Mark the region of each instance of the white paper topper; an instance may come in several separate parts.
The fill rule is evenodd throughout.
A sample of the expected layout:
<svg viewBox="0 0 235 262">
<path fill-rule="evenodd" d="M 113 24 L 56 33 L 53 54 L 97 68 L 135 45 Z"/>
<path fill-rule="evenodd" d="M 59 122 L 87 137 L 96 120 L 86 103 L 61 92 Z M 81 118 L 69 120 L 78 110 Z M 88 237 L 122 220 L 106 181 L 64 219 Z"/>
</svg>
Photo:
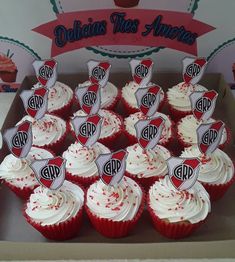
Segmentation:
<svg viewBox="0 0 235 262">
<path fill-rule="evenodd" d="M 28 121 L 24 121 L 24 122 L 12 128 L 8 129 L 4 132 L 3 137 L 7 144 L 9 149 L 14 156 L 18 158 L 25 158 L 28 154 L 31 148 L 32 144 L 32 126 L 30 122 Z"/>
<path fill-rule="evenodd" d="M 48 100 L 48 91 L 46 88 L 42 87 L 43 88 L 40 88 L 32 90 L 23 90 L 20 95 L 21 99 L 22 99 L 25 110 L 27 113 L 27 114 L 36 119 L 38 119 L 42 118 L 45 114 L 47 110 Z"/>
<path fill-rule="evenodd" d="M 110 71 L 111 67 L 111 64 L 107 62 L 97 61 L 91 60 L 86 64 L 88 65 L 89 77 L 91 83 L 99 84 L 101 87 L 105 87 L 108 81 Z"/>
<path fill-rule="evenodd" d="M 191 106 L 193 114 L 198 120 L 202 120 L 204 121 L 209 119 L 212 115 L 214 111 L 217 98 L 218 94 L 216 91 L 212 90 L 211 91 L 201 92 L 193 92 L 190 96 Z"/>
<path fill-rule="evenodd" d="M 59 156 L 54 158 L 49 159 L 39 160 L 34 161 L 30 166 L 34 172 L 37 179 L 39 183 L 43 186 L 52 190 L 56 190 L 62 186 L 65 179 L 65 164 L 66 160 Z"/>
<path fill-rule="evenodd" d="M 100 89 L 98 84 L 91 84 L 91 85 L 83 87 L 78 87 L 75 92 L 81 108 L 86 114 L 94 114 L 98 113 L 99 109 L 100 109 L 101 101 Z"/>
<path fill-rule="evenodd" d="M 95 161 L 100 175 L 101 180 L 107 185 L 114 186 L 118 184 L 121 180 L 125 172 L 126 168 L 126 164 L 127 152 L 124 150 L 120 150 L 113 153 L 105 154 L 100 155 Z"/>
<path fill-rule="evenodd" d="M 187 57 L 183 59 L 183 78 L 185 83 L 194 85 L 199 82 L 203 75 L 206 68 L 207 62 L 208 61 L 204 58 L 191 58 Z"/>
<path fill-rule="evenodd" d="M 161 136 L 163 128 L 165 121 L 162 117 L 156 117 L 151 119 L 145 120 L 139 120 L 135 125 L 136 132 L 138 140 L 139 145 L 144 149 L 153 149 L 157 144 Z"/>
<path fill-rule="evenodd" d="M 153 86 L 152 86 L 144 88 L 139 88 L 135 93 L 136 98 L 137 100 L 137 104 L 141 112 L 147 116 L 151 116 L 157 111 L 159 106 L 160 100 L 161 87 L 155 85 Z"/>
<path fill-rule="evenodd" d="M 148 85 L 148 84 L 151 80 L 152 76 L 153 64 L 154 64 L 152 60 L 150 59 L 136 60 L 138 59 L 132 59 L 130 62 L 131 70 L 133 79 L 140 87 L 144 87 Z"/>
<path fill-rule="evenodd" d="M 219 145 L 221 141 L 222 136 L 225 125 L 222 121 L 217 121 L 217 122 L 206 124 L 202 124 L 197 128 L 196 133 L 197 131 L 197 136 L 198 146 L 200 150 L 203 154 L 208 154 L 212 153 L 216 150 Z"/>
<path fill-rule="evenodd" d="M 101 116 L 97 115 L 94 115 L 90 116 L 77 116 L 73 119 L 71 120 L 77 137 L 78 142 L 84 146 L 88 147 L 91 146 L 96 143 L 96 142 L 99 138 L 101 130 L 102 118 Z"/>
<path fill-rule="evenodd" d="M 186 190 L 192 187 L 195 183 L 198 177 L 201 163 L 198 158 L 186 158 L 172 157 L 167 160 L 167 161 L 169 176 L 170 180 L 175 188 L 180 191 L 182 190 Z"/>
<path fill-rule="evenodd" d="M 57 63 L 55 60 L 51 59 L 49 60 L 37 60 L 33 62 L 33 66 L 35 70 L 36 76 L 38 80 L 41 85 L 47 88 L 49 88 L 53 87 L 57 79 Z"/>
</svg>

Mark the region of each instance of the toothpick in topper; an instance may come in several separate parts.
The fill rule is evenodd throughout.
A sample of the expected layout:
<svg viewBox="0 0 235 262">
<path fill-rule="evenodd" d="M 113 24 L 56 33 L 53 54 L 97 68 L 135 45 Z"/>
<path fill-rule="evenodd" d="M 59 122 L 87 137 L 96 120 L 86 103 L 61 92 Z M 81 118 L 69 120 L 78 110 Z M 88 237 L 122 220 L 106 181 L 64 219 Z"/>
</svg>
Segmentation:
<svg viewBox="0 0 235 262">
<path fill-rule="evenodd" d="M 104 184 L 111 186 L 114 186 L 120 183 L 126 169 L 126 164 L 127 152 L 124 150 L 120 150 L 113 153 L 105 154 L 100 155 L 95 161 L 100 175 L 100 177 Z"/>
<path fill-rule="evenodd" d="M 208 154 L 212 153 L 216 150 L 220 143 L 225 125 L 222 121 L 217 121 L 217 122 L 206 124 L 202 124 L 196 129 L 197 135 L 198 147 L 200 151 L 204 154 Z"/>
<path fill-rule="evenodd" d="M 183 59 L 183 78 L 185 83 L 194 85 L 199 82 L 202 77 L 205 70 L 206 69 L 207 61 L 205 58 L 191 58 L 187 57 Z"/>
<path fill-rule="evenodd" d="M 198 120 L 202 120 L 204 121 L 209 119 L 212 115 L 214 111 L 216 102 L 218 95 L 218 94 L 216 91 L 212 90 L 211 91 L 201 92 L 193 92 L 190 96 L 191 106 L 193 114 Z"/>
<path fill-rule="evenodd" d="M 101 116 L 97 115 L 93 115 L 91 116 L 78 116 L 71 120 L 79 143 L 87 147 L 91 146 L 96 143 L 96 142 L 99 138 L 101 130 L 102 118 Z"/>
<path fill-rule="evenodd" d="M 161 117 L 157 117 L 155 118 L 144 120 L 140 120 L 135 124 L 136 132 L 138 140 L 139 145 L 145 150 L 152 149 L 156 146 L 160 138 L 162 133 L 163 127 L 165 120 Z"/>
<path fill-rule="evenodd" d="M 41 85 L 47 88 L 49 88 L 53 87 L 57 79 L 57 63 L 55 60 L 51 59 L 49 60 L 37 60 L 33 62 L 33 66 L 35 70 L 36 76 L 38 80 Z"/>
<path fill-rule="evenodd" d="M 141 112 L 147 116 L 151 116 L 157 111 L 159 106 L 160 100 L 161 87 L 154 85 L 154 86 L 143 88 L 139 88 L 135 93 L 136 98 L 137 100 L 137 104 Z"/>
<path fill-rule="evenodd" d="M 28 154 L 31 148 L 32 144 L 32 126 L 30 122 L 28 121 L 24 121 L 24 122 L 12 128 L 8 129 L 4 132 L 3 137 L 7 144 L 9 149 L 14 156 L 18 158 L 25 158 Z"/>
<path fill-rule="evenodd" d="M 48 90 L 45 88 L 44 87 L 40 88 L 31 90 L 25 90 L 21 92 L 20 96 L 23 102 L 24 107 L 27 114 L 36 119 L 38 119 L 42 118 L 45 114 L 47 110 L 48 100 Z"/>
<path fill-rule="evenodd" d="M 76 96 L 79 101 L 80 106 L 83 111 L 87 114 L 95 114 L 99 111 L 101 103 L 101 98 L 99 85 L 97 84 L 91 84 L 91 85 L 84 87 L 78 87 L 76 90 Z"/>
<path fill-rule="evenodd" d="M 195 183 L 198 177 L 200 168 L 200 164 L 201 164 L 198 158 L 186 158 L 172 157 L 167 160 L 167 161 L 169 176 L 171 182 L 176 189 L 180 191 L 182 190 L 186 190 L 192 187 Z"/>
<path fill-rule="evenodd" d="M 140 60 L 132 59 L 130 62 L 131 69 L 132 73 L 133 80 L 141 87 L 143 87 L 147 86 L 150 81 L 152 77 L 153 61 L 150 59 L 146 59 Z"/>
<path fill-rule="evenodd" d="M 61 157 L 60 156 L 53 158 L 49 159 L 39 160 L 34 161 L 30 166 L 34 172 L 37 179 L 39 183 L 49 189 L 54 190 L 55 190 L 61 187 L 65 179 L 65 163 L 66 161 Z"/>
<path fill-rule="evenodd" d="M 91 60 L 86 64 L 88 65 L 89 77 L 91 83 L 99 84 L 101 87 L 105 87 L 108 81 L 110 70 L 111 68 L 111 64 L 107 62 L 104 62 Z"/>
</svg>

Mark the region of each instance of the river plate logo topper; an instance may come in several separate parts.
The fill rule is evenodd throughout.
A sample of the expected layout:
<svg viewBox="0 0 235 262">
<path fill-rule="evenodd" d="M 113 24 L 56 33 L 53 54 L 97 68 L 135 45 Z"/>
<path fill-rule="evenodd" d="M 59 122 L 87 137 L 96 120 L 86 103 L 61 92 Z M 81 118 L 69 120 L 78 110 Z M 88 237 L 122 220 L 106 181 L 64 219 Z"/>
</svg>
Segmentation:
<svg viewBox="0 0 235 262">
<path fill-rule="evenodd" d="M 112 51 L 103 55 L 109 55 L 112 57 L 132 57 L 150 54 L 157 49 L 167 47 L 197 56 L 197 38 L 215 29 L 214 27 L 197 20 L 193 18 L 193 14 L 189 12 L 184 8 L 182 12 L 148 9 L 132 9 L 107 9 L 93 10 L 64 12 L 60 10 L 61 13 L 57 13 L 57 19 L 38 26 L 32 30 L 47 37 L 52 40 L 51 56 L 55 56 L 63 53 L 82 48 L 91 48 L 99 53 L 98 49 L 108 46 Z M 119 55 L 114 51 L 117 47 L 125 50 L 131 47 L 134 51 L 129 50 L 127 56 Z M 144 51 L 135 51 L 140 49 Z M 65 1 L 61 1 L 66 5 Z M 79 10 L 79 6 L 76 8 Z M 117 52 L 120 54 L 120 50 Z"/>
</svg>

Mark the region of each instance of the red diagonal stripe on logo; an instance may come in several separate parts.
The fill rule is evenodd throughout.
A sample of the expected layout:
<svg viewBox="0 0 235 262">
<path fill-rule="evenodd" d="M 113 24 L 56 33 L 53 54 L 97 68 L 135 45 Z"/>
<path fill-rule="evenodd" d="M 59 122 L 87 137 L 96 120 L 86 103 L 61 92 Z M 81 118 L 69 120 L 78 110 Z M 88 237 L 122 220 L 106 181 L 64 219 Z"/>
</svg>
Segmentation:
<svg viewBox="0 0 235 262">
<path fill-rule="evenodd" d="M 56 64 L 57 63 L 53 60 L 48 60 L 43 63 L 45 64 L 41 66 L 48 66 L 52 68 L 54 71 L 54 68 Z M 49 79 L 47 80 L 43 78 L 39 75 L 38 76 L 38 80 L 43 86 L 47 86 L 46 85 Z"/>
<path fill-rule="evenodd" d="M 147 60 L 142 60 L 139 64 L 139 65 L 143 65 L 147 67 L 149 69 L 150 67 L 153 63 L 151 59 L 145 59 Z M 134 81 L 138 84 L 140 84 L 143 79 L 143 78 L 140 77 L 135 74 L 133 78 L 134 78 Z"/>
<path fill-rule="evenodd" d="M 160 87 L 156 86 L 153 86 L 149 88 L 147 92 L 144 96 L 148 94 L 152 94 L 157 95 L 160 91 Z M 145 107 L 141 102 L 140 109 L 145 115 L 146 115 L 150 109 L 150 108 Z M 141 100 L 142 102 L 142 97 Z"/>
<path fill-rule="evenodd" d="M 93 92 L 96 93 L 96 96 L 99 89 L 99 85 L 97 84 L 92 84 L 94 85 L 90 85 L 87 89 L 87 90 L 84 94 L 85 97 L 85 94 L 89 92 Z M 84 104 L 82 104 L 82 107 L 83 111 L 84 111 L 89 115 L 93 107 L 93 104 L 92 106 L 88 106 Z"/>
<path fill-rule="evenodd" d="M 110 66 L 111 65 L 107 62 L 101 62 L 95 67 L 100 67 L 104 69 L 105 71 L 105 76 L 107 74 L 107 70 Z M 97 83 L 95 84 L 99 83 L 99 80 L 98 80 L 94 77 L 91 75 L 90 80 L 92 83 Z"/>
<path fill-rule="evenodd" d="M 194 63 L 200 66 L 201 67 L 203 67 L 206 63 L 207 62 L 205 58 L 199 58 L 201 59 L 197 59 L 192 63 Z M 186 82 L 187 84 L 191 81 L 192 77 L 187 75 L 185 72 L 184 77 L 185 84 Z"/>
</svg>

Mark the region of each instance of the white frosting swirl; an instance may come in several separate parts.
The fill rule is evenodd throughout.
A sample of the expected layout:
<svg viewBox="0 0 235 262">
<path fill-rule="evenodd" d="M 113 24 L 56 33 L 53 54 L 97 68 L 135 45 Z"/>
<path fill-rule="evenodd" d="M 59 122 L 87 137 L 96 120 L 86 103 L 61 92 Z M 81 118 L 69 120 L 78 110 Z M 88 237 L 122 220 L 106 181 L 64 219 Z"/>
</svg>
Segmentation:
<svg viewBox="0 0 235 262">
<path fill-rule="evenodd" d="M 99 175 L 97 167 L 95 161 L 99 155 L 104 154 L 110 153 L 110 150 L 102 144 L 98 142 L 96 143 L 91 147 L 87 148 L 88 147 L 83 147 L 80 143 L 76 142 L 75 143 L 70 145 L 67 150 L 63 153 L 63 158 L 66 159 L 66 170 L 72 175 L 82 177 L 88 177 L 97 176 Z"/>
<path fill-rule="evenodd" d="M 22 120 L 17 123 L 17 125 L 27 120 L 28 121 L 32 123 L 33 143 L 33 145 L 39 146 L 43 146 L 48 145 L 57 141 L 63 136 L 66 131 L 66 122 L 62 119 L 56 116 L 48 114 L 45 114 L 43 118 L 37 120 L 28 115 L 23 117 Z"/>
<path fill-rule="evenodd" d="M 11 184 L 16 186 L 19 188 L 29 187 L 33 188 L 35 185 L 39 185 L 36 179 L 33 171 L 30 167 L 30 164 L 35 160 L 39 160 L 43 159 L 52 158 L 53 156 L 50 152 L 44 149 L 39 148 L 35 147 L 31 147 L 31 149 L 26 158 L 23 159 L 17 158 L 14 155 L 10 154 L 5 157 L 0 166 L 0 178 L 4 179 L 5 180 Z"/>
<path fill-rule="evenodd" d="M 106 86 L 105 86 L 100 89 L 101 93 L 101 108 L 106 108 L 110 106 L 114 101 L 116 98 L 118 94 L 118 90 L 116 86 L 113 84 L 109 82 L 107 82 Z M 86 81 L 83 83 L 78 85 L 78 87 L 84 87 L 90 85 L 91 82 L 90 81 Z"/>
<path fill-rule="evenodd" d="M 142 200 L 143 194 L 141 189 L 135 181 L 129 178 L 124 176 L 123 178 L 117 187 L 113 187 L 105 185 L 101 180 L 97 181 L 90 186 L 87 192 L 87 205 L 91 212 L 97 216 L 102 218 L 106 218 L 115 221 L 126 221 L 131 220 L 134 218 L 138 211 Z"/>
<path fill-rule="evenodd" d="M 190 158 L 194 157 L 198 157 L 202 162 L 202 164 L 200 168 L 198 180 L 202 182 L 214 185 L 224 184 L 228 182 L 233 178 L 234 174 L 234 166 L 232 161 L 226 153 L 219 149 L 217 149 L 211 154 L 207 157 L 201 153 L 197 146 L 195 145 L 184 149 L 183 153 L 182 151 L 181 157 Z"/>
<path fill-rule="evenodd" d="M 25 210 L 26 214 L 34 221 L 41 224 L 43 226 L 58 224 L 67 221 L 71 218 L 75 217 L 83 205 L 84 201 L 84 193 L 82 189 L 78 186 L 68 181 L 64 181 L 64 183 L 61 188 L 55 191 L 52 191 L 42 186 L 37 187 L 31 195 L 29 201 Z"/>
<path fill-rule="evenodd" d="M 156 176 L 165 176 L 168 172 L 167 163 L 166 165 L 166 160 L 171 157 L 169 150 L 162 146 L 158 145 L 154 148 L 149 150 L 144 150 L 140 147 L 139 143 L 131 146 L 127 147 L 128 157 L 127 155 L 126 166 L 126 171 L 133 175 L 137 176 L 139 178 L 146 178 Z"/>
<path fill-rule="evenodd" d="M 191 188 L 187 190 L 179 191 L 174 187 L 170 181 L 169 176 L 165 176 L 164 178 L 154 183 L 151 187 L 149 191 L 150 206 L 158 217 L 161 219 L 166 219 L 171 223 L 184 221 L 188 221 L 193 224 L 204 220 L 207 216 L 211 209 L 210 201 L 209 196 L 207 192 L 201 184 L 197 181 Z"/>
<path fill-rule="evenodd" d="M 168 89 L 167 93 L 167 97 L 170 105 L 177 110 L 182 111 L 191 111 L 191 104 L 190 99 L 189 97 L 192 92 L 197 91 L 207 91 L 207 89 L 205 87 L 198 84 L 192 85 L 191 83 L 189 86 L 185 86 L 185 83 L 183 82 L 177 85 L 173 86 L 174 87 Z"/>
<path fill-rule="evenodd" d="M 131 107 L 138 109 L 137 101 L 136 98 L 135 93 L 140 87 L 141 89 L 140 85 L 133 81 L 131 81 L 125 85 L 122 89 L 122 96 L 125 100 Z M 161 88 L 160 95 L 160 102 L 163 101 L 164 97 L 164 93 L 162 89 Z M 146 86 L 150 87 L 148 86 L 156 85 L 156 84 L 151 82 Z"/>
<path fill-rule="evenodd" d="M 205 121 L 200 121 L 196 119 L 193 115 L 187 115 L 179 121 L 178 126 L 178 132 L 182 140 L 190 145 L 197 144 L 197 133 L 196 131 L 200 124 L 205 123 L 211 123 L 215 122 L 215 120 L 211 118 L 209 120 Z M 225 128 L 223 130 L 221 139 L 220 144 L 224 144 L 227 139 L 227 132 Z"/>
<path fill-rule="evenodd" d="M 100 139 L 104 138 L 109 137 L 117 133 L 120 129 L 122 125 L 122 123 L 118 117 L 111 111 L 104 109 L 100 109 L 98 113 L 103 119 L 101 129 Z M 86 113 L 82 110 L 78 110 L 78 111 L 74 113 L 72 119 L 77 116 L 86 116 Z M 70 126 L 73 131 L 74 129 L 72 123 L 73 122 L 70 122 Z"/>
<path fill-rule="evenodd" d="M 160 144 L 167 142 L 172 136 L 172 124 L 168 116 L 162 113 L 158 112 L 157 112 L 152 116 L 151 115 L 150 119 L 156 117 L 162 117 L 165 121 L 163 125 L 162 133 L 161 137 L 159 141 Z M 134 136 L 136 136 L 136 130 L 134 125 L 140 120 L 145 120 L 148 118 L 141 112 L 136 112 L 136 113 L 129 115 L 126 119 L 125 117 L 124 124 L 125 128 L 128 133 Z"/>
</svg>

